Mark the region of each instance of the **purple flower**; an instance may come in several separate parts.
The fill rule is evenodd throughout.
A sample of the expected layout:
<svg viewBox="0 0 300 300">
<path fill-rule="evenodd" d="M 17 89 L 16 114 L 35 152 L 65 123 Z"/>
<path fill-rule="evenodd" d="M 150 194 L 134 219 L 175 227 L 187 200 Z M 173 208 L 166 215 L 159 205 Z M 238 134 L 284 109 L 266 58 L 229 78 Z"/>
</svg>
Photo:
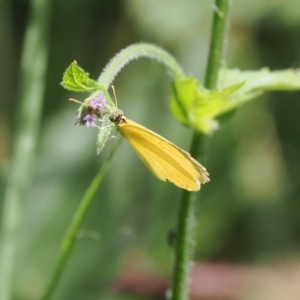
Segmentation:
<svg viewBox="0 0 300 300">
<path fill-rule="evenodd" d="M 90 100 L 89 104 L 96 112 L 96 110 L 100 110 L 100 111 L 104 109 L 107 104 L 107 102 L 105 98 L 103 93 L 101 91 L 97 96 Z"/>
<path fill-rule="evenodd" d="M 97 116 L 91 113 L 88 113 L 83 119 L 85 122 L 86 120 L 86 126 L 89 127 L 94 127 L 98 126 L 96 124 L 97 118 L 98 120 Z"/>
</svg>

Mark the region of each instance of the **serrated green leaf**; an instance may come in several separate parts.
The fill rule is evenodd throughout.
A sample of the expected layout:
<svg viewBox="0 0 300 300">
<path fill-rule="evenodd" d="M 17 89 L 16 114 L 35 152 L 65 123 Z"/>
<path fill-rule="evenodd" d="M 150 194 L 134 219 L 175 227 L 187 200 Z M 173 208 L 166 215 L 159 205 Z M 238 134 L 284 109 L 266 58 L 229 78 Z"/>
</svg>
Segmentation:
<svg viewBox="0 0 300 300">
<path fill-rule="evenodd" d="M 91 92 L 104 89 L 104 87 L 100 85 L 89 77 L 89 73 L 85 72 L 81 67 L 79 67 L 76 61 L 75 61 L 71 63 L 71 64 L 64 73 L 62 82 L 61 83 L 63 87 L 71 91 L 82 92 Z"/>
<path fill-rule="evenodd" d="M 243 84 L 243 82 L 233 85 L 221 90 L 210 91 L 201 86 L 199 82 L 193 77 L 186 77 L 178 78 L 174 81 L 171 96 L 171 110 L 174 115 L 178 119 L 184 124 L 192 127 L 204 133 L 208 133 L 216 129 L 218 125 L 217 121 L 215 119 L 218 115 L 222 114 L 230 102 L 232 96 Z"/>
</svg>

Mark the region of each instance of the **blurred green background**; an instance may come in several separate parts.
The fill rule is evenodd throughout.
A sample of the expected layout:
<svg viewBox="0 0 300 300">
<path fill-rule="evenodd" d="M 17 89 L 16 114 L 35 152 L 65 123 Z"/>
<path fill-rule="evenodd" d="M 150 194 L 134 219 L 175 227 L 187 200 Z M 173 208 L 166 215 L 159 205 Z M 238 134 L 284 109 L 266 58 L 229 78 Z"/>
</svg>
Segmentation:
<svg viewBox="0 0 300 300">
<path fill-rule="evenodd" d="M 64 71 L 74 59 L 96 79 L 111 57 L 129 44 L 143 41 L 158 44 L 173 54 L 187 74 L 193 74 L 203 81 L 208 50 L 213 1 L 179 0 L 148 1 L 144 0 L 111 1 L 55 1 L 51 2 L 48 71 L 34 176 L 29 198 L 24 201 L 24 216 L 14 284 L 14 299 L 38 299 L 45 290 L 58 257 L 61 241 L 85 190 L 105 160 L 115 140 L 110 140 L 101 154 L 96 156 L 97 130 L 74 126 L 77 106 L 67 101 L 71 96 L 83 101 L 86 95 L 67 92 L 59 85 Z M 225 125 L 208 139 L 204 164 L 211 175 L 211 180 L 198 194 L 195 261 L 222 261 L 252 265 L 270 266 L 274 263 L 299 259 L 300 229 L 300 162 L 299 115 L 300 109 L 299 92 L 291 93 L 270 93 L 258 98 L 239 109 Z M 175 186 L 158 181 L 146 168 L 127 144 L 123 142 L 88 214 L 54 299 L 137 299 L 129 295 L 116 294 L 112 290 L 113 283 L 124 270 L 137 265 L 153 273 L 168 276 L 172 271 L 173 250 L 167 243 L 168 232 L 174 227 L 181 193 Z M 249 1 L 232 1 L 231 22 L 227 46 L 226 63 L 229 68 L 258 69 L 267 66 L 274 69 L 298 68 L 300 61 L 300 4 L 299 0 Z M 133 62 L 122 71 L 114 82 L 120 107 L 127 117 L 148 127 L 185 149 L 189 148 L 192 132 L 177 122 L 169 112 L 169 96 L 170 78 L 163 68 L 155 62 L 145 59 Z M 15 114 L 18 109 L 19 66 L 24 33 L 28 19 L 29 1 L 2 1 L 0 43 L 0 153 L 1 167 L 0 198 L 2 202 L 15 128 Z"/>
</svg>

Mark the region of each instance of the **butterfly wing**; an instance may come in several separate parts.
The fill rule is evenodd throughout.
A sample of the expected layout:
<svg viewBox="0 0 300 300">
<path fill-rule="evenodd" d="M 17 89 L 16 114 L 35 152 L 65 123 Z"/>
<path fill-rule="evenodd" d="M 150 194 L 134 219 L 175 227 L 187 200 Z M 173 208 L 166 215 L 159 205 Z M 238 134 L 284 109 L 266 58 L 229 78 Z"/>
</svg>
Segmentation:
<svg viewBox="0 0 300 300">
<path fill-rule="evenodd" d="M 181 149 L 161 136 L 141 125 L 125 118 L 121 122 L 115 125 L 120 133 L 130 144 L 147 167 L 153 172 L 155 176 L 164 181 L 168 180 L 179 187 L 191 191 L 196 191 L 200 189 L 200 185 L 209 181 L 209 175 L 205 168 L 197 161 L 191 157 L 189 153 Z"/>
</svg>

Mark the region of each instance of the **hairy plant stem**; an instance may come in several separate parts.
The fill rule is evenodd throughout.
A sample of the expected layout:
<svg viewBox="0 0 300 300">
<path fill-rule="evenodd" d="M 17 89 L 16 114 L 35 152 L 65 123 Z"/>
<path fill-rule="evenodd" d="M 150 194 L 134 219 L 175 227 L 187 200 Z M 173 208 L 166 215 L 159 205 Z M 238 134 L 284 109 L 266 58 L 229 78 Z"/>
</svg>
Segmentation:
<svg viewBox="0 0 300 300">
<path fill-rule="evenodd" d="M 183 191 L 182 198 L 180 203 L 176 235 L 175 261 L 172 280 L 171 293 L 172 300 L 187 300 L 189 291 L 188 287 L 189 283 L 189 276 L 191 264 L 191 258 L 194 244 L 192 235 L 192 231 L 194 224 L 194 204 L 196 194 L 185 191 Z M 213 22 L 209 55 L 205 79 L 205 87 L 209 89 L 215 89 L 217 82 L 218 72 L 222 64 L 226 38 L 226 31 L 228 19 L 229 5 L 230 0 L 216 0 L 215 2 Z M 195 131 L 193 135 L 190 152 L 193 157 L 199 157 L 203 150 L 205 138 L 203 134 Z"/>
<path fill-rule="evenodd" d="M 142 57 L 153 59 L 162 64 L 165 65 L 168 70 L 173 78 L 184 76 L 184 72 L 173 57 L 166 51 L 158 46 L 146 43 L 137 43 L 129 46 L 121 51 L 112 58 L 103 71 L 99 77 L 97 82 L 102 85 L 107 89 L 108 89 L 116 76 L 120 72 L 123 67 L 133 60 L 138 59 Z"/>
</svg>

